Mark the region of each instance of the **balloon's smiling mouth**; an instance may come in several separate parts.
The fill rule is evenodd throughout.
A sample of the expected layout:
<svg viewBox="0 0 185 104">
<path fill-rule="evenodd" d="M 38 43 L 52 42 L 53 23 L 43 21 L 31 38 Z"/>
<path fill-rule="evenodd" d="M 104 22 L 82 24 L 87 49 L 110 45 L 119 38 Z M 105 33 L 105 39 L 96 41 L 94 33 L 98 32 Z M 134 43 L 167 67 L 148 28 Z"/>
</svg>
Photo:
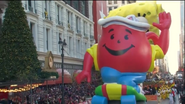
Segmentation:
<svg viewBox="0 0 185 104">
<path fill-rule="evenodd" d="M 105 43 L 103 46 L 103 48 L 104 46 L 106 50 L 112 55 L 117 56 L 122 55 L 132 48 L 135 47 L 135 46 L 131 44 L 131 46 L 125 49 L 121 50 L 113 50 L 107 47 Z"/>
</svg>

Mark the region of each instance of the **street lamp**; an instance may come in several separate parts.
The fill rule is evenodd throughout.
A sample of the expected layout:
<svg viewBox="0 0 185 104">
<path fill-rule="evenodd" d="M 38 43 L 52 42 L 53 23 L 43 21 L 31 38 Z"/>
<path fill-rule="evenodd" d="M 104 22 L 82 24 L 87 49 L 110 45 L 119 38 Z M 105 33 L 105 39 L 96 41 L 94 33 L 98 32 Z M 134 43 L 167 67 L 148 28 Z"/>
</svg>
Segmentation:
<svg viewBox="0 0 185 104">
<path fill-rule="evenodd" d="M 64 46 L 66 46 L 67 45 L 64 38 L 63 42 L 61 38 L 60 39 L 58 43 L 60 46 L 61 44 L 62 49 L 61 47 L 62 53 L 61 54 L 62 62 L 61 66 L 62 70 L 62 104 L 65 104 L 64 97 L 64 70 L 63 66 L 64 60 Z"/>
</svg>

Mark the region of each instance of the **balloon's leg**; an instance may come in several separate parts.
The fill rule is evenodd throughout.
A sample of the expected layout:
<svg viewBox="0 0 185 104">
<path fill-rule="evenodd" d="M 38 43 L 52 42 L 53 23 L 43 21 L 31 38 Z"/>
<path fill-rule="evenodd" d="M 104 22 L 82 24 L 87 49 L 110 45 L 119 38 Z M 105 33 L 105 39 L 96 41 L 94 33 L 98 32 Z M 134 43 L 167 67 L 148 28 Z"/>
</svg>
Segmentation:
<svg viewBox="0 0 185 104">
<path fill-rule="evenodd" d="M 108 104 L 108 101 L 106 97 L 94 95 L 91 101 L 91 104 Z"/>
<path fill-rule="evenodd" d="M 122 98 L 119 100 L 121 100 L 121 104 L 136 104 L 136 100 L 135 95 L 125 95 L 120 97 Z"/>
</svg>

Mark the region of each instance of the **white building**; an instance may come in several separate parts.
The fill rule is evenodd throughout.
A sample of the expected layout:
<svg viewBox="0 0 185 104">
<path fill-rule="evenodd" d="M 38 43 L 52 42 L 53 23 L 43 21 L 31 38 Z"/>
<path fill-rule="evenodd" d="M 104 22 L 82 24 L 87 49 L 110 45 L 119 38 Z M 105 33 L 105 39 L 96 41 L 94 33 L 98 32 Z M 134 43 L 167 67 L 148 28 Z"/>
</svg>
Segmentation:
<svg viewBox="0 0 185 104">
<path fill-rule="evenodd" d="M 168 61 L 168 56 L 166 56 L 162 59 L 157 59 L 155 62 L 155 66 L 158 66 L 160 71 L 167 72 L 169 72 L 169 61 L 168 63 L 169 59 Z"/>
<path fill-rule="evenodd" d="M 65 51 L 64 56 L 65 54 L 64 63 L 64 69 L 68 70 L 71 74 L 74 70 L 82 69 L 83 59 L 83 57 L 87 48 L 94 44 L 94 39 L 89 37 L 95 36 L 94 35 L 93 28 L 94 24 L 93 22 L 92 1 L 87 1 L 88 7 L 88 18 L 84 15 L 63 1 L 62 0 L 58 1 L 54 1 L 50 0 L 46 1 L 34 1 L 30 0 L 26 1 L 22 1 L 23 6 L 25 10 L 27 17 L 28 23 L 30 26 L 34 39 L 35 44 L 38 52 L 38 58 L 41 62 L 43 67 L 46 53 L 50 50 L 53 54 L 54 58 L 54 64 L 56 68 L 61 68 L 61 48 L 59 44 L 58 45 L 59 38 L 64 39 L 66 40 L 67 46 L 65 47 Z M 46 15 L 47 12 L 47 17 Z"/>
<path fill-rule="evenodd" d="M 165 63 L 164 61 L 165 67 L 167 72 L 169 72 L 169 67 L 168 56 L 166 56 L 164 57 Z"/>
<path fill-rule="evenodd" d="M 185 53 L 184 48 L 184 43 L 185 45 L 184 41 L 185 43 L 184 37 L 185 39 L 184 34 L 184 23 L 185 25 L 184 16 L 184 1 L 180 1 L 181 3 L 180 2 L 181 7 L 180 5 L 181 9 L 180 10 L 181 14 L 180 12 L 181 18 L 180 20 L 181 24 L 181 28 L 180 41 L 181 42 L 180 45 L 180 51 L 181 57 L 180 55 L 181 59 L 181 66 L 185 67 L 184 64 L 184 60 L 185 62 L 184 57 Z"/>
<path fill-rule="evenodd" d="M 115 0 L 108 0 L 107 3 L 107 13 L 109 13 L 109 11 L 110 11 L 117 8 L 118 7 L 128 4 L 136 2 L 136 0 L 119 0 L 121 1 Z"/>
</svg>

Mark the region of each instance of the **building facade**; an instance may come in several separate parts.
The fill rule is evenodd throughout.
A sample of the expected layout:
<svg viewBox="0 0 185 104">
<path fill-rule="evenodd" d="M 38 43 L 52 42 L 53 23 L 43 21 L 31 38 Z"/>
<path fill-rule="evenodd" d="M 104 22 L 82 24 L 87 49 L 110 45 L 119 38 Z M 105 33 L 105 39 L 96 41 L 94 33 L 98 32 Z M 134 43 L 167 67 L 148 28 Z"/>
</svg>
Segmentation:
<svg viewBox="0 0 185 104">
<path fill-rule="evenodd" d="M 110 11 L 117 8 L 118 7 L 128 4 L 137 2 L 135 1 L 137 0 L 119 0 L 121 1 L 117 0 L 108 0 L 107 3 L 107 13 L 109 13 L 109 11 Z"/>
<path fill-rule="evenodd" d="M 185 54 L 184 47 L 185 49 L 184 45 L 185 47 L 184 42 L 185 41 L 184 37 L 185 39 L 184 34 L 184 23 L 185 25 L 184 16 L 184 1 L 179 1 L 181 2 L 180 5 L 180 13 L 181 17 L 180 15 L 181 20 L 180 18 L 181 26 L 181 32 L 179 36 L 180 51 L 179 56 L 179 67 L 184 67 L 184 56 Z"/>
<path fill-rule="evenodd" d="M 165 59 L 165 68 L 166 70 L 164 71 L 169 72 L 169 67 L 168 56 L 165 56 L 164 61 Z"/>
<path fill-rule="evenodd" d="M 74 2 L 66 1 L 52 1 L 50 0 L 46 1 L 41 1 L 23 0 L 22 4 L 25 10 L 27 17 L 28 23 L 30 27 L 34 40 L 38 54 L 38 58 L 41 62 L 42 68 L 44 65 L 45 57 L 47 52 L 50 51 L 53 53 L 54 59 L 54 66 L 57 68 L 61 68 L 61 48 L 58 42 L 61 39 L 65 39 L 67 44 L 67 46 L 63 48 L 65 49 L 64 54 L 65 55 L 64 60 L 64 68 L 72 74 L 75 70 L 79 70 L 82 69 L 83 59 L 83 57 L 87 48 L 94 44 L 94 39 L 92 39 L 94 29 L 93 24 L 94 26 L 93 19 L 92 6 L 93 2 L 91 1 L 72 1 Z"/>
<path fill-rule="evenodd" d="M 98 26 L 98 21 L 101 17 L 100 13 L 103 13 L 106 17 L 107 15 L 107 2 L 102 0 L 103 1 L 99 1 L 95 0 L 93 2 L 93 14 L 94 28 L 94 38 L 96 43 L 98 43 L 102 33 L 102 28 L 99 24 Z"/>
<path fill-rule="evenodd" d="M 169 68 L 168 57 L 166 56 L 162 59 L 157 59 L 155 62 L 155 66 L 158 67 L 159 67 L 159 71 L 164 72 L 169 72 Z"/>
<path fill-rule="evenodd" d="M 96 43 L 98 43 L 99 40 L 101 36 L 102 32 L 102 27 L 97 23 L 98 21 L 101 17 L 100 13 L 102 13 L 106 16 L 107 16 L 110 10 L 116 9 L 116 8 L 126 4 L 128 4 L 136 2 L 136 0 L 124 0 L 120 1 L 116 0 L 111 0 L 105 1 L 107 0 L 103 1 L 103 0 L 101 1 L 93 0 L 93 12 L 94 28 L 94 38 Z"/>
</svg>

